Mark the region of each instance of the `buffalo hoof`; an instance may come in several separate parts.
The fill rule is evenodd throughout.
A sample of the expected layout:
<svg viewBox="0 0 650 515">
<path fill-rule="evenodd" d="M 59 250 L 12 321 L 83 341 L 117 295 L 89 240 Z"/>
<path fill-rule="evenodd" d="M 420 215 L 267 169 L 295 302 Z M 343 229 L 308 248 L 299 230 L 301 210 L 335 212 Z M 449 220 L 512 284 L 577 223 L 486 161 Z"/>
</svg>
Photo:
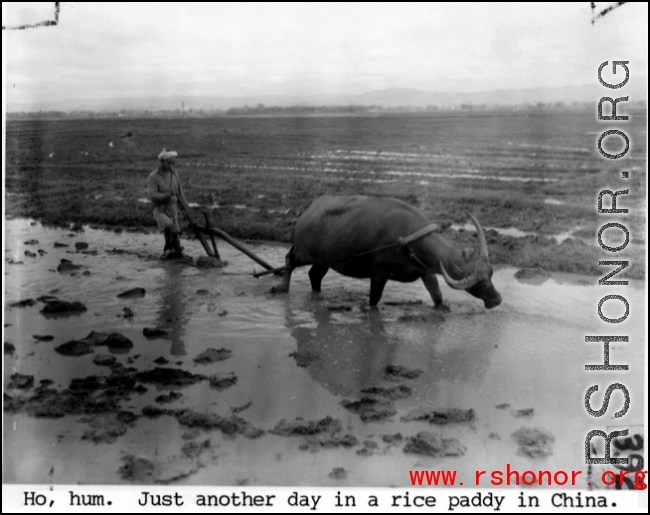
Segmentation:
<svg viewBox="0 0 650 515">
<path fill-rule="evenodd" d="M 282 285 L 277 285 L 279 286 L 274 286 L 270 288 L 269 293 L 272 294 L 284 293 L 288 292 L 288 287 L 286 287 Z"/>
<path fill-rule="evenodd" d="M 447 313 L 451 312 L 450 311 L 449 305 L 443 304 L 442 303 L 438 305 L 435 305 L 433 309 L 438 312 Z"/>
</svg>

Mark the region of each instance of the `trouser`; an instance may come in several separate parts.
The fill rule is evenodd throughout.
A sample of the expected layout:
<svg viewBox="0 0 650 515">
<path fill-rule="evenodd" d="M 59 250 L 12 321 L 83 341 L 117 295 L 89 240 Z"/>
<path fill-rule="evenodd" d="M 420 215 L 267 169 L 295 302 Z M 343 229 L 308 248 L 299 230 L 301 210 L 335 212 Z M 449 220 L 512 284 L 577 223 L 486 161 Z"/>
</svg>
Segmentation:
<svg viewBox="0 0 650 515">
<path fill-rule="evenodd" d="M 164 251 L 172 250 L 180 254 L 182 251 L 179 234 L 172 226 L 167 226 L 164 231 L 165 243 Z"/>
</svg>

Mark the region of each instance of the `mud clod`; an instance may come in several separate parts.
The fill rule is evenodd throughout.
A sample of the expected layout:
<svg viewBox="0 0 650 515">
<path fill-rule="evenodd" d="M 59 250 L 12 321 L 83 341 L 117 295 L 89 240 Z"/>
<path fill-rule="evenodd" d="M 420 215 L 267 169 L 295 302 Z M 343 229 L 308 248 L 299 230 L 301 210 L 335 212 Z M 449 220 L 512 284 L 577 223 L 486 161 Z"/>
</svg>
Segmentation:
<svg viewBox="0 0 650 515">
<path fill-rule="evenodd" d="M 71 302 L 57 299 L 54 299 L 45 301 L 45 306 L 39 311 L 45 315 L 52 315 L 65 316 L 82 313 L 88 310 L 83 303 L 76 301 Z"/>
<path fill-rule="evenodd" d="M 451 423 L 459 423 L 472 422 L 476 417 L 474 410 L 470 409 L 428 410 L 420 408 L 412 411 L 400 419 L 402 422 L 419 421 L 427 421 L 431 424 L 439 425 L 443 425 Z"/>
<path fill-rule="evenodd" d="M 504 403 L 494 406 L 498 409 L 506 409 L 510 407 L 510 404 L 508 403 Z"/>
<path fill-rule="evenodd" d="M 10 355 L 14 354 L 15 350 L 15 346 L 10 342 L 4 342 L 4 349 L 3 354 L 6 355 Z"/>
<path fill-rule="evenodd" d="M 169 363 L 169 360 L 168 360 L 162 356 L 160 356 L 154 360 L 154 364 L 155 363 L 159 365 L 164 365 Z"/>
<path fill-rule="evenodd" d="M 188 476 L 198 471 L 200 466 L 196 459 L 184 455 L 172 456 L 164 460 L 158 460 L 152 461 L 146 458 L 129 455 L 122 458 L 124 465 L 117 470 L 122 479 L 130 482 L 143 484 L 158 483 L 165 484 Z"/>
<path fill-rule="evenodd" d="M 155 402 L 164 404 L 165 403 L 170 403 L 182 398 L 182 394 L 177 392 L 172 392 L 165 394 L 160 395 L 155 398 Z"/>
<path fill-rule="evenodd" d="M 119 333 L 115 332 L 109 334 L 105 340 L 96 345 L 106 345 L 110 348 L 128 349 L 133 347 L 133 343 L 130 339 Z"/>
<path fill-rule="evenodd" d="M 218 349 L 209 348 L 194 358 L 194 362 L 201 364 L 205 364 L 222 361 L 228 359 L 232 355 L 232 351 L 224 348 Z"/>
<path fill-rule="evenodd" d="M 398 381 L 402 379 L 415 379 L 424 373 L 422 370 L 416 369 L 410 369 L 402 366 L 396 365 L 390 365 L 385 368 L 384 376 L 386 380 L 393 381 Z"/>
<path fill-rule="evenodd" d="M 155 406 L 145 406 L 142 410 L 142 415 L 148 418 L 156 418 L 163 415 L 174 415 L 174 410 L 169 409 L 165 409 Z"/>
<path fill-rule="evenodd" d="M 318 421 L 310 421 L 306 422 L 301 419 L 296 419 L 292 422 L 288 422 L 283 418 L 270 433 L 282 436 L 299 436 L 314 435 L 328 432 L 333 433 L 341 431 L 342 427 L 341 421 L 328 416 Z"/>
<path fill-rule="evenodd" d="M 164 329 L 160 328 L 150 328 L 147 327 L 143 328 L 143 335 L 147 338 L 156 338 L 167 335 L 168 331 Z"/>
<path fill-rule="evenodd" d="M 402 442 L 403 441 L 403 437 L 401 433 L 397 433 L 393 435 L 383 435 L 382 437 L 382 441 L 389 444 L 397 444 Z"/>
<path fill-rule="evenodd" d="M 9 384 L 9 389 L 29 389 L 33 387 L 34 381 L 34 376 L 30 375 L 25 375 L 17 373 L 11 375 L 11 378 Z"/>
<path fill-rule="evenodd" d="M 191 440 L 201 435 L 202 433 L 199 429 L 195 428 L 193 428 L 182 433 L 181 438 L 184 440 Z"/>
<path fill-rule="evenodd" d="M 133 288 L 117 295 L 117 297 L 122 298 L 139 298 L 144 297 L 146 293 L 144 288 L 138 287 L 137 288 Z"/>
<path fill-rule="evenodd" d="M 315 353 L 307 351 L 303 352 L 296 351 L 289 354 L 288 356 L 294 358 L 298 367 L 307 368 L 313 365 L 315 365 L 321 362 L 321 356 Z"/>
<path fill-rule="evenodd" d="M 229 388 L 237 383 L 237 376 L 232 374 L 227 376 L 215 375 L 210 376 L 209 379 L 211 387 L 221 390 Z"/>
<path fill-rule="evenodd" d="M 406 453 L 425 455 L 434 457 L 453 456 L 461 456 L 465 454 L 466 449 L 456 438 L 444 439 L 440 436 L 426 431 L 421 431 L 414 437 L 409 437 L 406 445 L 403 450 Z"/>
<path fill-rule="evenodd" d="M 348 474 L 346 470 L 344 468 L 340 467 L 335 467 L 327 476 L 335 480 L 342 480 L 347 478 Z"/>
<path fill-rule="evenodd" d="M 81 265 L 77 265 L 66 259 L 61 259 L 60 263 L 57 268 L 57 271 L 61 273 L 62 272 L 73 271 L 78 269 L 81 268 Z"/>
<path fill-rule="evenodd" d="M 103 380 L 96 376 L 88 376 L 84 378 L 78 378 L 72 379 L 69 388 L 70 391 L 77 391 L 81 390 L 90 391 L 94 391 L 99 389 L 104 385 Z"/>
<path fill-rule="evenodd" d="M 211 448 L 211 443 L 209 439 L 205 439 L 202 443 L 194 442 L 188 442 L 182 446 L 182 452 L 187 456 L 196 458 L 205 451 Z"/>
<path fill-rule="evenodd" d="M 531 418 L 534 414 L 534 408 L 529 408 L 525 409 L 518 409 L 520 410 L 515 409 L 511 410 L 511 415 L 516 418 Z"/>
<path fill-rule="evenodd" d="M 75 248 L 78 250 L 84 250 L 88 248 L 90 246 L 85 242 L 76 242 L 75 244 Z"/>
<path fill-rule="evenodd" d="M 224 265 L 220 259 L 213 256 L 202 256 L 197 257 L 196 263 L 196 267 L 199 268 L 209 269 L 212 268 L 222 268 Z"/>
<path fill-rule="evenodd" d="M 10 303 L 10 307 L 16 307 L 20 308 L 25 307 L 29 307 L 35 305 L 37 302 L 33 299 L 29 298 L 24 300 L 18 301 L 11 304 Z"/>
<path fill-rule="evenodd" d="M 101 366 L 109 366 L 113 365 L 116 361 L 116 360 L 115 356 L 106 354 L 97 354 L 93 359 L 93 361 L 96 365 Z"/>
<path fill-rule="evenodd" d="M 135 373 L 134 378 L 138 381 L 146 383 L 156 383 L 166 385 L 184 386 L 194 384 L 207 378 L 206 376 L 199 374 L 193 374 L 184 370 L 165 367 L 156 367 L 155 369 Z"/>
<path fill-rule="evenodd" d="M 410 397 L 414 391 L 407 386 L 401 384 L 394 387 L 373 387 L 362 390 L 361 389 L 361 393 L 378 396 L 386 398 L 390 400 L 398 400 Z"/>
<path fill-rule="evenodd" d="M 304 438 L 298 448 L 302 451 L 316 452 L 322 449 L 331 449 L 341 447 L 353 447 L 359 443 L 354 435 L 350 434 L 343 434 L 343 427 L 340 420 L 328 416 L 320 420 L 305 421 L 301 419 L 296 419 L 291 422 L 281 419 L 270 433 L 280 436 L 299 436 Z"/>
<path fill-rule="evenodd" d="M 393 403 L 382 399 L 377 399 L 370 397 L 363 397 L 357 401 L 351 401 L 345 400 L 340 403 L 344 408 L 360 416 L 362 422 L 379 421 L 384 420 L 394 416 L 397 412 Z"/>
<path fill-rule="evenodd" d="M 176 411 L 175 416 L 180 424 L 193 428 L 214 429 L 218 429 L 227 435 L 233 435 L 240 434 L 249 438 L 257 438 L 263 435 L 264 431 L 256 428 L 246 421 L 236 416 L 226 417 L 222 417 L 216 414 L 203 414 L 187 409 Z"/>
<path fill-rule="evenodd" d="M 548 456 L 552 454 L 552 445 L 555 440 L 554 435 L 545 429 L 535 428 L 530 428 L 522 427 L 511 435 L 519 446 L 518 450 L 518 454 L 534 458 L 539 458 Z"/>
<path fill-rule="evenodd" d="M 72 340 L 55 347 L 55 351 L 60 354 L 64 356 L 79 356 L 93 352 L 92 348 L 87 342 L 81 341 Z"/>
<path fill-rule="evenodd" d="M 81 421 L 89 424 L 90 428 L 82 435 L 82 440 L 91 440 L 96 443 L 112 443 L 127 432 L 128 427 L 133 425 L 133 423 L 136 419 L 135 415 L 129 412 L 119 412 L 117 413 L 104 413 L 91 416 L 83 417 Z"/>
</svg>

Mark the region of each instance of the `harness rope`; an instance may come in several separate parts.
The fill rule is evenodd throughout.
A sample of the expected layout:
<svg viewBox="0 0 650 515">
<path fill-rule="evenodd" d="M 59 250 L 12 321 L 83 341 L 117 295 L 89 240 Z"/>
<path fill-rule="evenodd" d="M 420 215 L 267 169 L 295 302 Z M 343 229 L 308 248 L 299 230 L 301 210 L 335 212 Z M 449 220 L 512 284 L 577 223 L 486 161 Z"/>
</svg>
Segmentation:
<svg viewBox="0 0 650 515">
<path fill-rule="evenodd" d="M 308 263 L 295 267 L 304 266 L 329 265 L 341 261 L 351 259 L 375 252 L 398 246 L 402 247 L 408 250 L 410 258 L 416 262 L 425 272 L 429 272 L 428 267 L 416 256 L 411 248 L 408 244 L 433 232 L 442 230 L 439 224 L 435 223 L 426 226 L 406 237 L 400 237 L 396 242 L 351 256 L 327 261 L 312 263 Z M 258 273 L 254 272 L 253 276 L 257 278 L 270 273 L 276 273 L 286 269 L 286 266 Z"/>
</svg>

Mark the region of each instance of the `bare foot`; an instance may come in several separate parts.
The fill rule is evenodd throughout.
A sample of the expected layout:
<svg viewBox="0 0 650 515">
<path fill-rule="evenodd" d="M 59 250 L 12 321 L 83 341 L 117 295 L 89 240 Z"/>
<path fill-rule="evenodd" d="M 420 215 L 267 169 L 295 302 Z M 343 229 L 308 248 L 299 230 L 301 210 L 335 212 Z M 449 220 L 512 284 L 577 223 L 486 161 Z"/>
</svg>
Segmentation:
<svg viewBox="0 0 650 515">
<path fill-rule="evenodd" d="M 439 312 L 448 313 L 450 312 L 450 309 L 448 305 L 441 303 L 439 304 L 434 306 L 434 310 Z"/>
</svg>

